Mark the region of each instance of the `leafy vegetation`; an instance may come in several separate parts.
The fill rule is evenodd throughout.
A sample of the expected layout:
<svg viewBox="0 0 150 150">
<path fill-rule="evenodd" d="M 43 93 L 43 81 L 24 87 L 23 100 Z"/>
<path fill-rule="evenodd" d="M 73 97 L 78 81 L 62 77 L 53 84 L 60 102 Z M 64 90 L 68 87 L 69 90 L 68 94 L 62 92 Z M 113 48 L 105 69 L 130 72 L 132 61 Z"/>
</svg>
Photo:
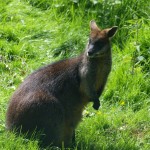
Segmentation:
<svg viewBox="0 0 150 150">
<path fill-rule="evenodd" d="M 50 1 L 46 0 L 0 0 L 0 98 L 0 149 L 38 149 L 38 140 L 29 140 L 21 136 L 17 136 L 13 133 L 7 133 L 5 130 L 5 116 L 9 99 L 13 92 L 26 76 L 43 65 L 62 59 L 79 55 L 85 47 L 89 32 L 89 21 L 95 19 L 101 28 L 110 27 L 114 25 L 119 26 L 119 31 L 113 39 L 113 66 L 107 86 L 101 98 L 102 108 L 98 111 L 94 111 L 90 104 L 83 113 L 83 120 L 77 129 L 76 137 L 77 146 L 73 149 L 92 150 L 102 149 L 105 150 L 146 150 L 150 149 L 150 114 L 149 110 L 150 100 L 150 17 L 150 3 L 146 0 L 112 0 L 108 1 L 102 0 L 54 0 Z"/>
</svg>

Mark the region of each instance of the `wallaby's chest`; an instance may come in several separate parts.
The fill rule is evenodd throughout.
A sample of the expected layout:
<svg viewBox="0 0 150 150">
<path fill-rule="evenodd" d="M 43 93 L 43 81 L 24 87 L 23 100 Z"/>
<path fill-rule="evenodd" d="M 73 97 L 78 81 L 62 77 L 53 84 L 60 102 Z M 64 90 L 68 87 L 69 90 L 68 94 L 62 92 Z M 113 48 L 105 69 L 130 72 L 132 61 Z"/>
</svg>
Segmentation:
<svg viewBox="0 0 150 150">
<path fill-rule="evenodd" d="M 89 70 L 88 68 L 86 73 L 87 81 L 92 87 L 93 85 L 93 89 L 94 87 L 97 92 L 101 87 L 101 86 L 105 86 L 106 81 L 111 69 L 111 59 L 105 59 L 107 58 L 100 60 L 94 62 L 89 65 Z"/>
<path fill-rule="evenodd" d="M 104 86 L 107 80 L 107 78 L 110 72 L 111 68 L 111 62 L 109 63 L 100 63 L 98 67 L 97 65 L 97 69 L 95 73 L 96 75 L 94 76 L 96 76 L 94 84 L 95 84 L 96 91 L 100 89 L 102 85 L 103 86 Z"/>
<path fill-rule="evenodd" d="M 96 93 L 102 93 L 99 91 L 102 91 L 104 87 L 107 80 L 107 78 L 111 69 L 111 59 L 108 59 L 108 57 L 105 58 L 89 60 L 85 60 L 82 65 L 80 69 L 80 76 L 81 80 L 80 87 L 81 95 L 84 97 L 81 99 L 85 100 L 85 99 L 87 100 L 95 97 Z M 110 56 L 109 58 L 111 58 Z"/>
</svg>

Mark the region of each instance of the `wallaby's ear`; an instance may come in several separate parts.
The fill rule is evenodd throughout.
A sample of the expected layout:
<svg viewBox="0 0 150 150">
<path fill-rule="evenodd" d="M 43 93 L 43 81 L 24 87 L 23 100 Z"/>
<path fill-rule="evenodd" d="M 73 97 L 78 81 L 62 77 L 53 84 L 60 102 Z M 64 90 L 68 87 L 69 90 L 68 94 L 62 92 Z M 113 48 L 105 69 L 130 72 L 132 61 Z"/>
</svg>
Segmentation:
<svg viewBox="0 0 150 150">
<path fill-rule="evenodd" d="M 93 20 L 91 20 L 90 23 L 90 27 L 91 31 L 93 31 L 100 30 L 97 25 L 95 21 Z"/>
<path fill-rule="evenodd" d="M 107 29 L 107 36 L 109 37 L 113 37 L 115 34 L 118 28 L 119 27 L 115 26 L 109 29 Z"/>
</svg>

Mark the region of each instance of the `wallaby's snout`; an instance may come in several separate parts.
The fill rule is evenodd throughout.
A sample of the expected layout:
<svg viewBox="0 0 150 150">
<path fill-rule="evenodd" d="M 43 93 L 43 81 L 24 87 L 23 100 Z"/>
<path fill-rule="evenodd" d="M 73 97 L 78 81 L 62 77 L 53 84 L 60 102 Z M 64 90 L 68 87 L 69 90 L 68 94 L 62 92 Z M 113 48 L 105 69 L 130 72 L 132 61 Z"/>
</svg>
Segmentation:
<svg viewBox="0 0 150 150">
<path fill-rule="evenodd" d="M 113 37 L 116 32 L 118 27 L 116 26 L 115 26 L 111 28 L 102 30 L 99 28 L 94 20 L 93 19 L 90 23 L 90 27 L 91 31 L 88 44 L 87 49 L 87 56 L 90 57 L 100 57 L 104 55 L 110 48 L 110 45 L 109 38 Z"/>
<path fill-rule="evenodd" d="M 88 49 L 87 56 L 92 56 L 94 53 L 94 44 L 90 44 L 89 42 Z"/>
</svg>

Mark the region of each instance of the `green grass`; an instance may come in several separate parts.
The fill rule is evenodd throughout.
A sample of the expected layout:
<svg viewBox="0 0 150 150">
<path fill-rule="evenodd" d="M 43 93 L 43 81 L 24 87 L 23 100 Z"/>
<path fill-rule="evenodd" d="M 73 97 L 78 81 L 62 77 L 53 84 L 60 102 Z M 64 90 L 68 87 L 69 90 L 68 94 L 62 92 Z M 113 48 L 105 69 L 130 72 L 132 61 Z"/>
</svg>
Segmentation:
<svg viewBox="0 0 150 150">
<path fill-rule="evenodd" d="M 84 112 L 83 120 L 77 129 L 76 138 L 77 145 L 75 149 L 90 150 L 150 150 L 150 114 L 149 110 L 150 102 L 150 19 L 150 3 L 146 0 L 112 0 L 108 1 L 98 0 L 57 0 L 53 1 L 43 0 L 0 0 L 0 98 L 0 149 L 6 150 L 23 149 L 38 149 L 38 140 L 29 140 L 21 136 L 17 136 L 13 133 L 7 133 L 5 130 L 5 116 L 9 99 L 14 91 L 27 75 L 42 66 L 55 61 L 65 58 L 77 56 L 85 47 L 89 33 L 89 21 L 93 19 L 103 28 L 110 27 L 114 25 L 120 26 L 118 32 L 112 40 L 113 54 L 113 67 L 108 82 L 107 86 L 101 98 L 102 108 L 98 111 L 94 111 L 90 104 Z"/>
</svg>

